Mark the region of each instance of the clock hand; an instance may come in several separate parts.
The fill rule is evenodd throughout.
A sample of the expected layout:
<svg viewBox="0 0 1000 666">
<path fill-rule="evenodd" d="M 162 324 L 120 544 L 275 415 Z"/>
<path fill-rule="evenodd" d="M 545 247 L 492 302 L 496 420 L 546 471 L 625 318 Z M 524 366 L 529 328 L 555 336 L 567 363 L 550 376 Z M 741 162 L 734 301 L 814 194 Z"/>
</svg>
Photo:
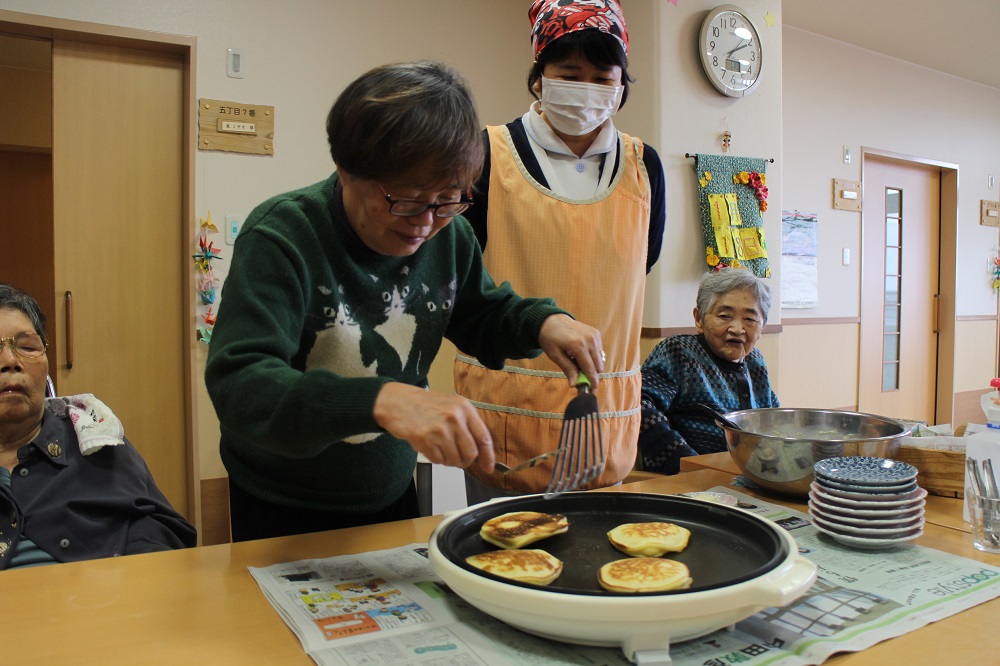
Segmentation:
<svg viewBox="0 0 1000 666">
<path fill-rule="evenodd" d="M 750 45 L 752 40 L 748 40 L 746 44 L 739 45 L 735 48 L 728 52 L 727 57 L 731 57 L 735 52 L 744 48 Z"/>
</svg>

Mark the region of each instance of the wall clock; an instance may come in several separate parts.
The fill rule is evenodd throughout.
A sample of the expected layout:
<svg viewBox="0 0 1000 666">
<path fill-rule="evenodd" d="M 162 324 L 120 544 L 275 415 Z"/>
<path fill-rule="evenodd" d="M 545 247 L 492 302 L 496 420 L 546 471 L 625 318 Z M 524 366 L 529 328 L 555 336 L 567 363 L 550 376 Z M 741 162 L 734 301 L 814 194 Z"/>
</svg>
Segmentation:
<svg viewBox="0 0 1000 666">
<path fill-rule="evenodd" d="M 757 30 L 743 9 L 734 5 L 720 5 L 709 11 L 701 27 L 698 49 L 701 63 L 710 82 L 723 94 L 733 97 L 742 97 L 754 91 L 759 83 L 763 62 L 763 51 Z"/>
</svg>

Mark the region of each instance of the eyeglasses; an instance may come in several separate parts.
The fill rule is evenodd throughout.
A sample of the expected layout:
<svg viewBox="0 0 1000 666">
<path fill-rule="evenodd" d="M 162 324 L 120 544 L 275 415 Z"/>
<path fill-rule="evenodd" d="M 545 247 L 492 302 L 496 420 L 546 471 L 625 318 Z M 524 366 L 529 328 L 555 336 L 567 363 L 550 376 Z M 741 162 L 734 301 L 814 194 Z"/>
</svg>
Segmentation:
<svg viewBox="0 0 1000 666">
<path fill-rule="evenodd" d="M 448 202 L 436 204 L 414 201 L 393 199 L 385 190 L 381 184 L 375 181 L 387 201 L 390 205 L 389 212 L 394 215 L 407 217 L 419 215 L 429 209 L 433 210 L 435 216 L 439 218 L 450 218 L 463 212 L 473 204 L 472 198 L 464 197 L 459 202 Z"/>
<path fill-rule="evenodd" d="M 15 354 L 24 358 L 31 359 L 42 356 L 47 351 L 47 345 L 40 336 L 34 333 L 23 332 L 11 337 L 4 338 L 0 338 L 0 352 L 1 354 L 4 346 L 9 344 L 11 349 Z"/>
</svg>

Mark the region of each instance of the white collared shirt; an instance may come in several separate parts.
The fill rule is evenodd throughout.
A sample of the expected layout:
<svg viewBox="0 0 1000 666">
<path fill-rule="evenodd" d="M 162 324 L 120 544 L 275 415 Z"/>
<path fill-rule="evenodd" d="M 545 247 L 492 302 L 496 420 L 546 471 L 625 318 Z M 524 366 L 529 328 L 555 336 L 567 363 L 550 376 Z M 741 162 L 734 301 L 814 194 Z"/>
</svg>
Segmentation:
<svg viewBox="0 0 1000 666">
<path fill-rule="evenodd" d="M 611 118 L 607 121 L 583 157 L 576 156 L 539 114 L 540 102 L 536 101 L 521 119 L 530 144 L 550 189 L 560 195 L 571 199 L 584 200 L 590 199 L 610 186 L 618 145 L 617 134 Z"/>
</svg>

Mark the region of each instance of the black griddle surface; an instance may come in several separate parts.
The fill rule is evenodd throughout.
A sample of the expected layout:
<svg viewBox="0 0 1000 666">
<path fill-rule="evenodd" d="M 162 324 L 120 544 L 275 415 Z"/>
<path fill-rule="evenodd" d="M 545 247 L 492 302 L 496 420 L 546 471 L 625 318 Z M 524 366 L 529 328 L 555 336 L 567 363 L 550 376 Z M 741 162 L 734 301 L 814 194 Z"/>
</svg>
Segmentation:
<svg viewBox="0 0 1000 666">
<path fill-rule="evenodd" d="M 764 519 L 726 506 L 711 504 L 684 497 L 634 493 L 579 492 L 564 494 L 547 500 L 539 496 L 520 497 L 484 504 L 461 515 L 440 532 L 437 538 L 441 554 L 460 567 L 486 578 L 509 584 L 561 593 L 610 596 L 637 596 L 632 593 L 617 593 L 604 590 L 598 583 L 598 570 L 605 563 L 630 556 L 612 547 L 606 532 L 623 523 L 665 521 L 677 524 L 691 531 L 690 543 L 682 553 L 667 553 L 664 558 L 678 560 L 689 568 L 693 582 L 690 589 L 656 594 L 682 594 L 719 588 L 740 583 L 762 575 L 775 568 L 789 553 L 778 532 L 781 528 Z M 527 545 L 527 549 L 543 549 L 564 562 L 563 572 L 557 580 L 545 587 L 521 583 L 487 573 L 466 563 L 464 558 L 498 548 L 480 538 L 479 532 L 483 523 L 493 517 L 516 511 L 533 511 L 564 514 L 569 520 L 568 532 Z"/>
</svg>

